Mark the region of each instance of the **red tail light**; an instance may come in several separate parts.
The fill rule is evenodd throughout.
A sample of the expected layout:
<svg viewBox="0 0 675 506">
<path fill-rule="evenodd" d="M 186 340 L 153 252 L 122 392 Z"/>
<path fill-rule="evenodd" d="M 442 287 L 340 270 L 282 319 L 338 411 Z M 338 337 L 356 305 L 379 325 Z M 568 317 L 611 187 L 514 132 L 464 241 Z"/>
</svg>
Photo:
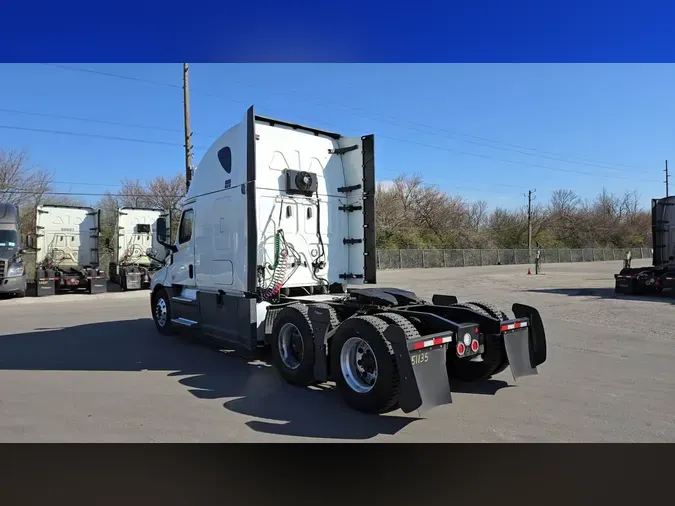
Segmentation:
<svg viewBox="0 0 675 506">
<path fill-rule="evenodd" d="M 474 339 L 471 344 L 471 349 L 474 353 L 478 351 L 479 349 L 479 341 Z"/>
<path fill-rule="evenodd" d="M 465 352 L 465 347 L 463 343 L 461 342 L 459 342 L 456 347 L 457 354 L 460 356 L 462 356 Z"/>
</svg>

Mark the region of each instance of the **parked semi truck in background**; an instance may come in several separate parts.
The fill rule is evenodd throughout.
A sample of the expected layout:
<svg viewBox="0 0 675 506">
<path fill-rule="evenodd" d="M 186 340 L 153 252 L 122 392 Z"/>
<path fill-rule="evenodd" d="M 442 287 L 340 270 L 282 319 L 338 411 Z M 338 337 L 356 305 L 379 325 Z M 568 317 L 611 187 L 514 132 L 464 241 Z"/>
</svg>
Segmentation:
<svg viewBox="0 0 675 506">
<path fill-rule="evenodd" d="M 150 287 L 151 274 L 161 266 L 156 257 L 165 258 L 167 252 L 165 247 L 156 242 L 156 225 L 158 217 L 162 217 L 169 223 L 169 212 L 160 209 L 148 208 L 123 207 L 118 209 L 113 237 L 111 243 L 107 245 L 112 253 L 112 260 L 109 265 L 108 273 L 111 281 L 120 285 L 123 290 L 132 290 Z M 152 257 L 148 254 L 152 249 L 155 253 Z"/>
<path fill-rule="evenodd" d="M 19 210 L 17 206 L 13 204 L 0 202 L 0 295 L 12 295 L 20 297 L 24 297 L 26 292 L 27 282 L 25 268 L 23 260 L 21 256 L 24 252 L 21 248 L 21 242 L 19 226 Z"/>
<path fill-rule="evenodd" d="M 615 274 L 615 294 L 647 294 L 675 296 L 675 196 L 657 199 L 652 199 L 651 205 L 652 209 L 651 215 L 652 221 L 652 266 L 639 268 L 623 268 L 619 274 Z"/>
<path fill-rule="evenodd" d="M 61 292 L 83 290 L 91 294 L 107 292 L 106 275 L 99 265 L 100 210 L 88 207 L 57 205 L 41 205 L 36 208 L 36 270 L 37 296 L 53 295 Z"/>
<path fill-rule="evenodd" d="M 251 106 L 242 122 L 222 134 L 204 155 L 192 178 L 182 211 L 175 243 L 168 244 L 166 219 L 159 217 L 156 230 L 161 241 L 171 250 L 165 265 L 153 275 L 150 302 L 155 326 L 164 336 L 180 330 L 203 336 L 245 356 L 253 356 L 261 346 L 271 349 L 273 365 L 288 383 L 301 386 L 333 380 L 347 405 L 366 413 L 382 413 L 401 408 L 404 412 L 421 411 L 450 402 L 452 380 L 483 380 L 509 367 L 515 378 L 534 374 L 546 358 L 546 340 L 542 320 L 536 308 L 513 303 L 513 316 L 484 302 L 460 303 L 454 295 L 435 295 L 429 303 L 410 291 L 394 288 L 357 286 L 376 283 L 374 136 L 351 137 L 256 115 Z"/>
</svg>

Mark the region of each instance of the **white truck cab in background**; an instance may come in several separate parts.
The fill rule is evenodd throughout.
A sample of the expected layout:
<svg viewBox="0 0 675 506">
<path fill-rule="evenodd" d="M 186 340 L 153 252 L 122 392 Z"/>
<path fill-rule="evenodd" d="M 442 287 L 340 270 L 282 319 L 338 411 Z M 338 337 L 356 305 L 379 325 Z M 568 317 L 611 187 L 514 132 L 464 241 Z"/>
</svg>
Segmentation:
<svg viewBox="0 0 675 506">
<path fill-rule="evenodd" d="M 165 247 L 157 242 L 156 226 L 158 218 L 162 217 L 167 221 L 167 225 L 170 229 L 169 215 L 168 211 L 154 208 L 130 207 L 123 207 L 118 209 L 116 217 L 112 241 L 106 245 L 113 255 L 108 269 L 108 273 L 111 281 L 120 285 L 123 290 L 131 290 L 149 288 L 151 277 L 154 271 L 161 267 L 161 262 L 166 256 L 169 251 Z"/>
<path fill-rule="evenodd" d="M 53 205 L 39 205 L 36 210 L 36 272 L 37 296 L 54 295 L 61 292 L 84 290 L 89 294 L 103 293 L 107 291 L 106 275 L 99 265 L 100 257 L 99 245 L 100 229 L 100 209 L 81 206 Z"/>
</svg>

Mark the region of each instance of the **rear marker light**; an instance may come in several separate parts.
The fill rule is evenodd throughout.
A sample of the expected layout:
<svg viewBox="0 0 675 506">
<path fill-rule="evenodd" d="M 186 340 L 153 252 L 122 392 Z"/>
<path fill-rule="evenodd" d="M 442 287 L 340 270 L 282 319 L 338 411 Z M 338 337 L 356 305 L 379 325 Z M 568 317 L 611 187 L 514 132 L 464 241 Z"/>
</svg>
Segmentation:
<svg viewBox="0 0 675 506">
<path fill-rule="evenodd" d="M 460 342 L 461 343 L 458 343 L 456 348 L 457 354 L 461 356 L 462 355 L 465 353 L 465 348 L 464 344 Z"/>
<path fill-rule="evenodd" d="M 452 336 L 448 336 L 444 337 L 438 338 L 428 340 L 421 342 L 413 344 L 413 349 L 416 350 L 429 347 L 436 346 L 443 344 L 448 343 L 452 341 Z"/>
<path fill-rule="evenodd" d="M 501 326 L 501 332 L 505 332 L 511 330 L 519 329 L 520 328 L 527 327 L 527 322 L 515 322 L 515 323 L 504 325 Z"/>
<path fill-rule="evenodd" d="M 477 340 L 473 340 L 471 344 L 471 349 L 474 353 L 478 351 L 479 347 L 479 343 Z"/>
</svg>

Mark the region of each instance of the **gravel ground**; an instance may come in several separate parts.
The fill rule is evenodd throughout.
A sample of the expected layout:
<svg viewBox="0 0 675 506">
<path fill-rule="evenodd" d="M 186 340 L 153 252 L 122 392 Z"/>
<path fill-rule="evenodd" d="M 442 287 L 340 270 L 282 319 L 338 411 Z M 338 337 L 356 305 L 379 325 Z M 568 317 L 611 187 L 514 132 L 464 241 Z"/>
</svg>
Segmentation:
<svg viewBox="0 0 675 506">
<path fill-rule="evenodd" d="M 537 375 L 514 382 L 508 370 L 483 384 L 458 387 L 453 404 L 437 407 L 424 420 L 398 412 L 378 417 L 363 416 L 346 408 L 330 388 L 298 389 L 283 384 L 273 369 L 263 362 L 248 363 L 185 339 L 160 337 L 151 321 L 147 291 L 0 301 L 0 441 L 107 442 L 258 442 L 267 441 L 502 442 L 675 442 L 675 364 L 673 300 L 614 297 L 612 274 L 620 269 L 620 262 L 543 265 L 543 275 L 527 276 L 527 266 L 502 266 L 379 272 L 380 284 L 410 289 L 427 298 L 434 293 L 456 294 L 461 300 L 485 300 L 508 309 L 514 301 L 536 306 L 542 314 L 547 331 L 550 356 Z"/>
</svg>

